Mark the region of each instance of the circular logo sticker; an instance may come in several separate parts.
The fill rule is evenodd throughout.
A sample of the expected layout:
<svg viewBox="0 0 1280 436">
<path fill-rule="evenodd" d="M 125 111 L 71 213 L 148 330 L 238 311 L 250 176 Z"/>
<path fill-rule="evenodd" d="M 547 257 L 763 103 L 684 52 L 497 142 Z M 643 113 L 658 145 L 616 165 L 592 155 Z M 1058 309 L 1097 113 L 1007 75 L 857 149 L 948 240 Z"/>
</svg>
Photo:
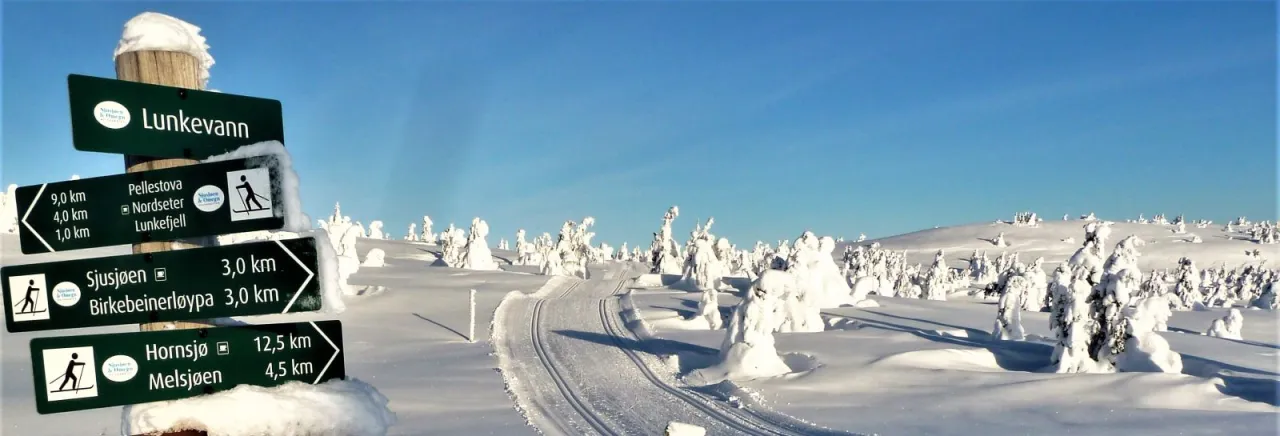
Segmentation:
<svg viewBox="0 0 1280 436">
<path fill-rule="evenodd" d="M 118 129 L 126 127 L 131 122 L 131 116 L 127 108 L 117 102 L 111 101 L 104 101 L 97 104 L 94 108 L 94 117 L 102 126 L 112 129 Z"/>
<path fill-rule="evenodd" d="M 195 206 L 200 210 L 206 212 L 212 212 L 220 208 L 225 201 L 223 192 L 219 187 L 212 185 L 204 185 L 195 191 L 193 198 Z"/>
<path fill-rule="evenodd" d="M 138 365 L 135 359 L 126 355 L 115 355 L 103 361 L 102 370 L 102 374 L 109 380 L 115 382 L 124 382 L 133 379 L 139 371 Z"/>
<path fill-rule="evenodd" d="M 63 307 L 70 307 L 78 303 L 81 297 L 81 290 L 75 283 L 69 282 L 60 282 L 52 290 L 52 294 L 51 299 L 57 304 Z"/>
</svg>

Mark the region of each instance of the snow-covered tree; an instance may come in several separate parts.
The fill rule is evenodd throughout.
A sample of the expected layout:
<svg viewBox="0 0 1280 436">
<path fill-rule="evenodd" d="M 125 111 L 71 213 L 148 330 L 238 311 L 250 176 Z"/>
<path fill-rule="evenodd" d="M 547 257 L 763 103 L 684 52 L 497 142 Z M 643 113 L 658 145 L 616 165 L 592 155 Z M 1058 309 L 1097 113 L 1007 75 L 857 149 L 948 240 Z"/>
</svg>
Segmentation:
<svg viewBox="0 0 1280 436">
<path fill-rule="evenodd" d="M 735 308 L 727 326 L 726 333 L 719 355 L 721 361 L 717 368 L 728 376 L 766 377 L 784 374 L 791 370 L 777 353 L 773 335 L 782 322 L 777 316 L 783 296 L 792 293 L 791 289 L 795 284 L 795 278 L 785 271 L 767 270 L 751 285 L 745 297 Z"/>
<path fill-rule="evenodd" d="M 1030 291 L 1031 281 L 1020 275 L 1010 277 L 1000 296 L 997 307 L 997 317 L 993 331 L 992 336 L 1004 340 L 1022 340 L 1026 338 L 1026 334 L 1021 322 L 1021 302 Z"/>
<path fill-rule="evenodd" d="M 1043 268 L 1044 258 L 1039 256 L 1026 268 L 1026 272 L 1022 275 L 1030 281 L 1030 285 L 1025 296 L 1021 303 L 1022 310 L 1037 312 L 1044 310 L 1049 303 L 1048 290 L 1048 279 L 1046 273 Z"/>
<path fill-rule="evenodd" d="M 387 238 L 383 230 L 384 223 L 380 220 L 376 220 L 371 222 L 368 233 L 368 238 L 373 239 L 377 239 L 382 240 Z"/>
<path fill-rule="evenodd" d="M 416 223 L 409 223 L 408 230 L 404 240 L 409 241 L 417 241 L 419 237 L 416 231 Z"/>
<path fill-rule="evenodd" d="M 1115 369 L 1122 372 L 1156 372 L 1177 374 L 1182 372 L 1182 356 L 1171 350 L 1168 342 L 1155 331 L 1155 318 L 1144 313 L 1144 306 L 1138 306 L 1125 317 L 1126 342 L 1122 352 L 1115 359 Z"/>
<path fill-rule="evenodd" d="M 429 244 L 437 244 L 437 237 L 434 233 L 432 227 L 434 223 L 428 216 L 423 215 L 422 232 L 418 239 Z"/>
<path fill-rule="evenodd" d="M 1193 260 L 1185 257 L 1178 260 L 1178 268 L 1175 273 L 1176 279 L 1172 292 L 1178 297 L 1175 302 L 1177 310 L 1190 310 L 1195 308 L 1197 304 L 1203 304 L 1205 297 L 1200 289 L 1200 276 Z"/>
<path fill-rule="evenodd" d="M 1141 284 L 1141 274 L 1137 266 L 1137 259 L 1140 255 L 1136 249 L 1145 243 L 1135 236 L 1131 235 L 1118 243 L 1114 251 L 1103 266 L 1103 276 L 1101 282 L 1095 287 L 1090 299 L 1093 311 L 1094 319 L 1098 327 L 1090 341 L 1090 354 L 1096 361 L 1114 366 L 1116 357 L 1122 353 L 1128 340 L 1128 322 L 1125 317 L 1125 309 L 1130 303 L 1131 296 L 1138 291 Z"/>
<path fill-rule="evenodd" d="M 935 255 L 934 262 L 923 279 L 922 288 L 923 293 L 922 298 L 931 300 L 944 301 L 947 299 L 947 295 L 952 289 L 952 284 L 949 278 L 949 270 L 946 265 L 943 250 L 939 250 Z"/>
<path fill-rule="evenodd" d="M 673 238 L 673 233 L 671 225 L 673 220 L 678 217 L 679 211 L 678 206 L 673 206 L 664 214 L 662 227 L 659 232 L 654 233 L 654 239 L 650 249 L 651 255 L 651 272 L 657 274 L 668 274 L 673 275 L 682 273 L 683 265 L 678 246 Z"/>
<path fill-rule="evenodd" d="M 439 242 L 441 246 L 442 260 L 446 266 L 458 268 L 462 267 L 466 253 L 463 249 L 467 243 L 467 237 L 462 229 L 455 227 L 453 223 L 450 223 L 446 230 L 439 235 Z"/>
<path fill-rule="evenodd" d="M 1008 244 L 1004 236 L 1004 232 L 1000 232 L 997 237 L 992 240 L 992 243 L 997 247 L 1008 247 Z"/>
<path fill-rule="evenodd" d="M 1227 315 L 1220 319 L 1215 319 L 1212 323 L 1210 328 L 1205 335 L 1229 339 L 1242 340 L 1243 321 L 1243 317 L 1239 309 L 1231 308 Z"/>
<path fill-rule="evenodd" d="M 493 259 L 492 252 L 488 246 L 486 238 L 489 232 L 489 228 L 486 222 L 478 217 L 474 217 L 463 249 L 464 253 L 460 267 L 465 269 L 480 270 L 499 270 L 497 262 Z"/>
<path fill-rule="evenodd" d="M 1089 280 L 1090 272 L 1087 268 L 1066 264 L 1055 271 L 1054 286 L 1054 305 L 1051 317 L 1051 326 L 1054 330 L 1057 341 L 1051 360 L 1057 373 L 1092 373 L 1106 371 L 1090 355 L 1090 340 L 1098 327 L 1092 315 L 1092 308 L 1088 300 L 1093 290 L 1093 286 Z"/>
</svg>

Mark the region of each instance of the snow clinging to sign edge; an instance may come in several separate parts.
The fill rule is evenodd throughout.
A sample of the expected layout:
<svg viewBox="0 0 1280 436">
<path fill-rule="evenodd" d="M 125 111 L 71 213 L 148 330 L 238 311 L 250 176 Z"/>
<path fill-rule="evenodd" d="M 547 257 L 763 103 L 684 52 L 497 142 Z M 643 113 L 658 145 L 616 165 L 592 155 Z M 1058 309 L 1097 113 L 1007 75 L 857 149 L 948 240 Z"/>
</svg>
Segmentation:
<svg viewBox="0 0 1280 436">
<path fill-rule="evenodd" d="M 279 198 L 285 223 L 282 230 L 292 232 L 301 232 L 312 229 L 310 218 L 303 213 L 299 193 L 300 182 L 296 173 L 292 168 L 290 156 L 282 143 L 276 141 L 266 141 L 243 146 L 227 153 L 207 158 L 203 162 L 214 162 L 250 158 L 262 158 L 266 164 L 276 170 L 279 179 L 274 181 L 271 187 L 272 198 Z"/>
<path fill-rule="evenodd" d="M 177 18 L 154 12 L 144 12 L 126 22 L 123 33 L 113 55 L 113 59 L 126 52 L 143 51 L 173 51 L 187 53 L 195 57 L 200 63 L 201 90 L 206 87 L 209 77 L 209 70 L 214 63 L 214 59 L 208 52 L 209 47 L 204 37 L 200 35 L 200 28 Z"/>
</svg>

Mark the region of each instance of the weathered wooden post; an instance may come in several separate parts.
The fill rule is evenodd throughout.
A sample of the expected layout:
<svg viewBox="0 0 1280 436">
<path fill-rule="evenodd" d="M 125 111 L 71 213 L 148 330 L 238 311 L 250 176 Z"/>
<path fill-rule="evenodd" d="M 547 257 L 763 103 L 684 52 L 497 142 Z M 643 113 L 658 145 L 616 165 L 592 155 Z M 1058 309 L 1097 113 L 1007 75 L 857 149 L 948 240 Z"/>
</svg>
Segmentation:
<svg viewBox="0 0 1280 436">
<path fill-rule="evenodd" d="M 190 89 L 202 89 L 200 62 L 196 57 L 188 53 L 169 51 L 130 51 L 118 55 L 115 60 L 116 79 L 128 81 L 162 85 Z M 182 158 L 155 159 L 144 156 L 125 155 L 124 160 L 127 173 L 178 167 L 196 164 L 198 160 Z M 133 245 L 133 253 L 145 253 L 167 251 L 201 246 L 196 243 L 174 241 L 170 242 L 146 242 Z M 142 331 L 152 331 L 170 329 L 200 329 L 214 326 L 211 321 L 190 321 L 160 322 L 139 325 Z M 159 436 L 207 436 L 207 432 L 185 429 L 170 429 Z M 181 92 L 174 98 L 185 98 L 185 93 Z"/>
</svg>

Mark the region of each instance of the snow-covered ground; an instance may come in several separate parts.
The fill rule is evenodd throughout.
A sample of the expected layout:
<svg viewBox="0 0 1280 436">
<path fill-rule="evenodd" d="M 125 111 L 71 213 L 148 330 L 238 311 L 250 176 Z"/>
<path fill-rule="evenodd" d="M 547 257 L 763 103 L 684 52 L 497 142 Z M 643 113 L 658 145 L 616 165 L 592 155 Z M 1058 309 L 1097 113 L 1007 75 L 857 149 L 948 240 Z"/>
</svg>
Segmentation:
<svg viewBox="0 0 1280 436">
<path fill-rule="evenodd" d="M 246 317 L 238 319 L 251 323 L 293 322 L 339 318 L 343 323 L 347 374 L 372 385 L 390 400 L 389 406 L 399 422 L 390 430 L 391 435 L 528 434 L 532 431 L 511 404 L 488 342 L 492 314 L 504 296 L 512 291 L 536 292 L 548 279 L 544 276 L 499 271 L 487 272 L 431 267 L 439 247 L 401 241 L 360 239 L 357 246 L 362 256 L 374 247 L 386 251 L 386 267 L 361 269 L 348 280 L 354 285 L 383 286 L 384 291 L 346 298 L 347 310 L 337 316 L 305 315 Z M 121 408 L 109 408 L 42 416 L 35 413 L 28 340 L 34 337 L 137 331 L 136 325 L 115 327 L 27 333 L 0 332 L 0 435 L 119 435 Z M 16 235 L 0 235 L 4 265 L 50 261 L 62 258 L 103 256 L 128 253 L 127 246 L 30 256 L 21 256 Z M 468 289 L 477 289 L 476 343 L 467 343 Z M 500 266 L 513 253 L 494 250 Z"/>
<path fill-rule="evenodd" d="M 1053 346 L 1047 313 L 1024 311 L 1022 321 L 1032 339 L 1025 341 L 997 341 L 990 337 L 996 313 L 996 301 L 966 296 L 960 291 L 946 301 L 872 297 L 881 307 L 828 309 L 821 312 L 828 329 L 819 333 L 776 333 L 777 349 L 793 372 L 782 377 L 741 381 L 737 384 L 777 411 L 830 428 L 885 434 L 967 435 L 980 434 L 1275 434 L 1279 425 L 1280 327 L 1276 313 L 1266 310 L 1244 310 L 1243 341 L 1201 335 L 1226 309 L 1174 312 L 1167 332 L 1160 333 L 1183 358 L 1183 373 L 1057 374 L 1047 371 Z M 909 262 L 930 263 L 936 250 L 944 249 L 951 267 L 962 267 L 974 249 L 986 250 L 992 258 L 1006 250 L 1055 264 L 1071 256 L 1081 245 L 1083 220 L 1045 222 L 1038 228 L 982 224 L 934 229 L 865 242 L 894 250 L 910 250 Z M 636 289 L 629 298 L 667 353 L 677 355 L 682 375 L 713 363 L 726 334 L 686 320 L 696 314 L 700 294 L 661 288 Z M 1191 236 L 1171 234 L 1169 226 L 1118 223 L 1114 226 L 1113 241 L 1133 233 L 1148 241 L 1139 260 L 1143 269 L 1172 268 L 1183 255 L 1207 266 L 1257 264 L 1245 251 L 1260 250 L 1265 258 L 1280 259 L 1280 247 L 1230 239 L 1220 226 L 1187 229 L 1202 238 L 1204 243 L 1175 242 Z M 718 299 L 725 319 L 740 298 L 726 293 Z M 1000 249 L 987 240 L 1003 231 L 1011 247 Z"/>
<path fill-rule="evenodd" d="M 387 397 L 397 420 L 389 434 L 531 434 L 530 422 L 546 434 L 581 434 L 599 426 L 654 435 L 673 421 L 701 426 L 710 434 L 752 434 L 765 427 L 782 434 L 876 433 L 881 434 L 1275 434 L 1280 414 L 1280 320 L 1272 310 L 1244 310 L 1243 341 L 1201 335 L 1226 309 L 1174 312 L 1167 332 L 1160 333 L 1183 358 L 1183 373 L 1058 374 L 1045 372 L 1052 346 L 1046 313 L 1024 312 L 1022 322 L 1031 338 L 1025 341 L 998 341 L 991 338 L 996 302 L 953 292 L 948 301 L 872 297 L 881 307 L 823 309 L 826 332 L 776 334 L 777 348 L 793 374 L 695 389 L 680 385 L 679 376 L 713 363 L 726 335 L 681 319 L 696 313 L 701 294 L 630 281 L 648 266 L 616 262 L 591 265 L 589 279 L 537 276 L 538 266 L 511 266 L 515 252 L 493 250 L 500 271 L 473 271 L 437 266 L 442 247 L 398 240 L 359 239 L 356 247 L 362 258 L 374 248 L 384 251 L 386 267 L 361 267 L 348 281 L 367 293 L 346 298 L 347 310 L 338 316 L 300 315 L 243 318 L 252 324 L 338 318 L 343 321 L 348 374 L 372 385 Z M 1037 229 L 987 223 L 928 230 L 874 241 L 891 250 L 909 250 L 909 262 L 929 263 L 937 249 L 944 249 L 950 267 L 961 267 L 975 248 L 993 258 L 1003 251 L 1022 253 L 1023 258 L 1045 256 L 1047 271 L 1079 249 L 1084 221 L 1044 221 Z M 35 414 L 27 342 L 32 337 L 136 330 L 124 327 L 18 334 L 0 333 L 0 432 L 26 435 L 119 434 L 119 407 L 45 416 Z M 1108 246 L 1132 233 L 1147 241 L 1138 262 L 1143 270 L 1171 268 L 1184 255 L 1206 268 L 1260 262 L 1246 253 L 1258 249 L 1264 259 L 1280 259 L 1280 245 L 1257 245 L 1216 225 L 1175 235 L 1164 225 L 1116 223 Z M 123 247 L 22 257 L 14 235 L 0 235 L 4 265 L 126 253 Z M 477 342 L 466 343 L 468 289 L 477 289 Z M 717 302 L 726 321 L 740 297 L 724 291 Z M 1000 248 L 988 241 L 1002 231 L 1010 247 Z M 488 336 L 499 306 L 496 338 Z M 1204 243 L 1182 242 L 1195 233 Z M 633 292 L 619 299 L 614 293 L 630 288 Z"/>
</svg>

